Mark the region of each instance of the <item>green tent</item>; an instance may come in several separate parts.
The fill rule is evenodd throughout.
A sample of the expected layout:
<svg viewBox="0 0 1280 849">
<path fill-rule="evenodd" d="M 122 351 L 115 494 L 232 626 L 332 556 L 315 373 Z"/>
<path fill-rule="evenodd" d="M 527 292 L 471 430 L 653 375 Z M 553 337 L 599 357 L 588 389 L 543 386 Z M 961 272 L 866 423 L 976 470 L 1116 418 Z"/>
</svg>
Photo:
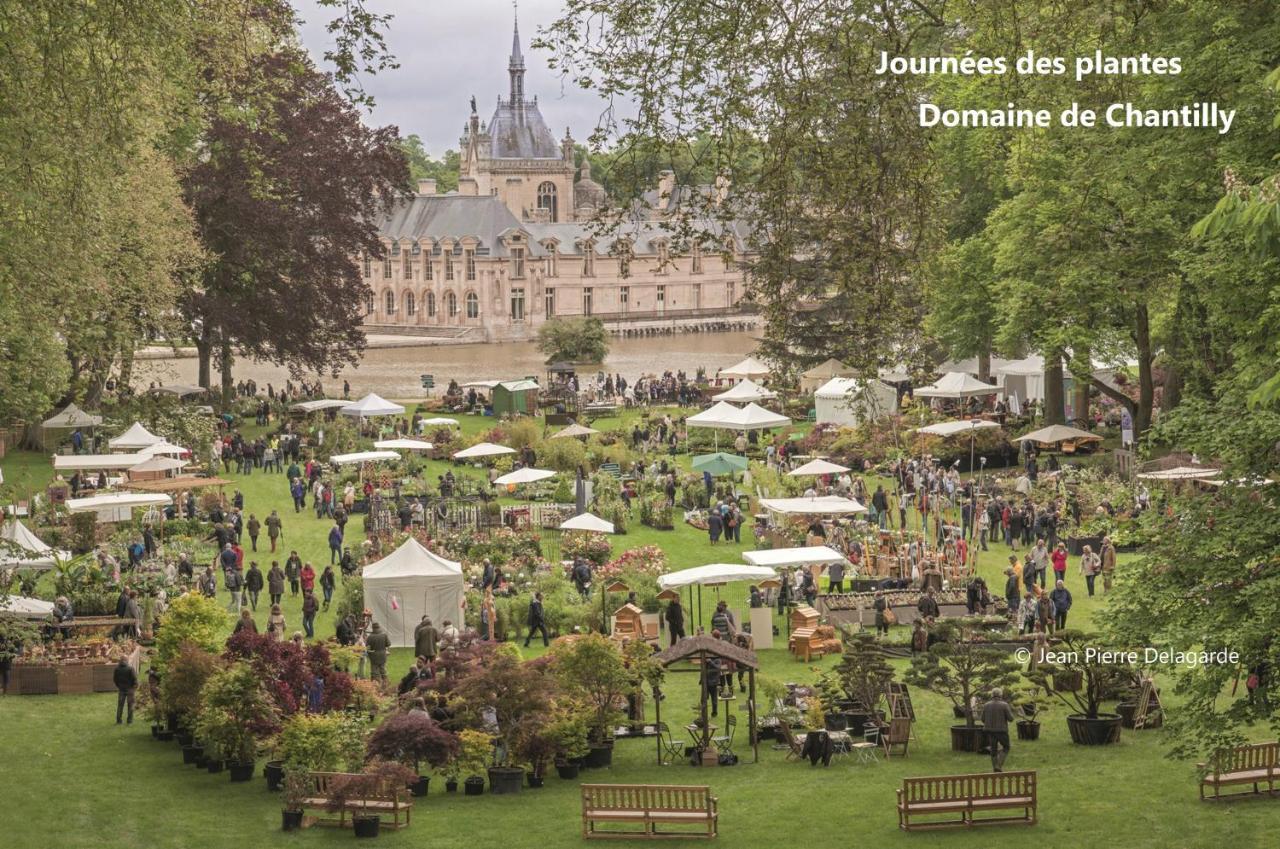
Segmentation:
<svg viewBox="0 0 1280 849">
<path fill-rule="evenodd" d="M 730 474 L 740 471 L 746 471 L 748 467 L 748 460 L 744 457 L 723 452 L 718 452 L 710 454 L 696 456 L 692 461 L 692 470 L 701 472 L 705 471 L 715 476 Z"/>
<path fill-rule="evenodd" d="M 533 415 L 537 409 L 537 393 L 539 386 L 535 381 L 527 379 L 506 381 L 497 384 L 492 391 L 492 403 L 495 416 L 512 415 Z"/>
</svg>

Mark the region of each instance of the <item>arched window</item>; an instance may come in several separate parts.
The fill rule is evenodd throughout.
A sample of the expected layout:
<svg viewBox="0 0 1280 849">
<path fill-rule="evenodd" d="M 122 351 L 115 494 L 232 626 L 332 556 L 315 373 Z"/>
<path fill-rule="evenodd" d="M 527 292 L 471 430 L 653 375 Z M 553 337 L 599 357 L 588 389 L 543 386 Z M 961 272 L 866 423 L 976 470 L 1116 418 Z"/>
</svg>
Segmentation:
<svg viewBox="0 0 1280 849">
<path fill-rule="evenodd" d="M 557 189 L 555 184 L 550 181 L 545 181 L 539 185 L 537 192 L 537 207 L 548 210 L 550 222 L 558 222 L 557 211 Z"/>
<path fill-rule="evenodd" d="M 458 307 L 456 295 L 451 290 L 445 293 L 445 308 L 447 316 L 451 318 L 456 317 L 458 313 Z"/>
<path fill-rule="evenodd" d="M 471 319 L 475 319 L 479 317 L 479 301 L 476 292 L 468 292 L 465 297 L 466 318 Z"/>
<path fill-rule="evenodd" d="M 405 313 L 409 316 L 414 316 L 416 313 L 416 301 L 414 293 L 410 291 L 406 291 L 404 295 L 404 303 Z"/>
<path fill-rule="evenodd" d="M 384 310 L 387 315 L 393 315 L 396 311 L 396 299 L 394 294 L 391 290 L 387 290 L 384 295 Z"/>
<path fill-rule="evenodd" d="M 426 310 L 427 317 L 436 317 L 436 300 L 434 292 L 427 292 L 425 296 Z"/>
</svg>

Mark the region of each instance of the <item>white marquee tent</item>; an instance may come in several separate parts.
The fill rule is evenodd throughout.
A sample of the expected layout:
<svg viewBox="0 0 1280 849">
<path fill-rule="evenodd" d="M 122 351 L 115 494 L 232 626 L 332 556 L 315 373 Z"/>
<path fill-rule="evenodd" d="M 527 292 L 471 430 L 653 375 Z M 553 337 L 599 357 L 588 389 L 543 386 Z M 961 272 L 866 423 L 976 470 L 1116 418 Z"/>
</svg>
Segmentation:
<svg viewBox="0 0 1280 849">
<path fill-rule="evenodd" d="M 748 378 L 736 383 L 732 388 L 713 396 L 713 400 L 744 403 L 777 398 L 776 393 L 764 388 Z"/>
<path fill-rule="evenodd" d="M 381 450 L 393 450 L 426 451 L 433 449 L 433 444 L 426 441 L 407 438 L 395 438 L 397 439 L 380 440 L 374 442 L 374 448 Z"/>
<path fill-rule="evenodd" d="M 961 399 L 996 394 L 1001 391 L 998 386 L 982 382 L 968 373 L 952 371 L 945 374 L 932 384 L 914 390 L 914 394 L 919 397 L 953 399 Z"/>
<path fill-rule="evenodd" d="M 161 507 L 172 503 L 172 498 L 168 495 L 156 493 L 118 492 L 75 499 L 69 499 L 66 503 L 69 513 L 95 512 L 100 522 L 116 522 L 129 520 L 133 509 L 143 507 Z"/>
<path fill-rule="evenodd" d="M 847 426 L 855 426 L 865 419 L 872 419 L 892 413 L 897 409 L 897 391 L 880 380 L 866 381 L 854 378 L 837 377 L 827 381 L 814 392 L 815 423 L 829 423 Z"/>
<path fill-rule="evenodd" d="M 769 367 L 754 357 L 747 358 L 731 367 L 721 370 L 718 376 L 728 378 L 753 378 L 769 376 L 770 371 Z"/>
<path fill-rule="evenodd" d="M 138 453 L 144 456 L 150 457 L 161 455 L 180 457 L 188 456 L 191 454 L 190 450 L 184 447 L 163 440 L 143 448 Z"/>
<path fill-rule="evenodd" d="M 464 582 L 461 564 L 444 558 L 430 551 L 411 537 L 388 556 L 363 568 L 363 578 L 365 605 L 371 610 L 373 621 L 382 624 L 395 647 L 414 646 L 414 630 L 424 615 L 429 616 L 437 629 L 442 629 L 445 619 L 459 625 L 462 621 Z"/>
<path fill-rule="evenodd" d="M 52 615 L 55 603 L 39 599 L 17 596 L 10 596 L 0 600 L 0 613 L 6 613 L 25 618 L 39 619 Z"/>
<path fill-rule="evenodd" d="M 433 427 L 438 426 L 459 427 L 459 420 L 449 417 L 431 417 L 419 421 L 419 427 L 431 426 Z"/>
<path fill-rule="evenodd" d="M 733 427 L 732 420 L 740 415 L 741 409 L 727 402 L 721 401 L 706 410 L 688 417 L 685 423 L 691 427 L 703 427 L 724 429 Z"/>
<path fill-rule="evenodd" d="M 41 540 L 16 518 L 0 526 L 0 539 L 10 544 L 0 548 L 0 568 L 8 569 L 15 568 L 43 569 L 52 568 L 58 559 L 70 559 L 70 552 L 55 550 Z"/>
<path fill-rule="evenodd" d="M 351 405 L 350 400 L 321 399 L 293 403 L 291 409 L 298 410 L 308 413 L 332 409 L 341 409 Z"/>
<path fill-rule="evenodd" d="M 828 546 L 809 546 L 744 552 L 743 557 L 747 562 L 755 566 L 779 567 L 839 563 L 848 563 L 847 558 Z"/>
<path fill-rule="evenodd" d="M 837 496 L 824 496 L 811 498 L 800 497 L 790 498 L 760 499 L 759 504 L 767 510 L 788 515 L 841 515 L 866 512 L 866 508 L 856 500 Z"/>
<path fill-rule="evenodd" d="M 334 455 L 330 456 L 330 462 L 335 466 L 394 460 L 399 460 L 400 456 L 396 451 L 388 450 L 376 450 Z"/>
<path fill-rule="evenodd" d="M 693 585 L 715 585 L 738 581 L 757 581 L 777 577 L 776 571 L 772 567 L 721 563 L 691 568 L 659 576 L 657 580 L 661 589 L 671 589 Z"/>
<path fill-rule="evenodd" d="M 340 412 L 344 415 L 363 418 L 393 415 L 401 415 L 405 413 L 405 408 L 401 405 L 385 400 L 373 392 L 357 401 L 341 408 Z"/>
<path fill-rule="evenodd" d="M 813 392 L 832 379 L 837 377 L 850 378 L 856 376 L 856 372 L 838 359 L 830 358 L 824 362 L 802 373 L 800 377 L 800 392 Z"/>
<path fill-rule="evenodd" d="M 122 434 L 109 440 L 109 447 L 114 450 L 137 450 L 163 441 L 163 437 L 150 433 L 140 422 L 136 422 Z"/>
<path fill-rule="evenodd" d="M 147 460 L 150 456 L 140 453 L 96 455 L 91 454 L 71 455 L 54 455 L 54 471 L 105 471 L 129 469 Z"/>
<path fill-rule="evenodd" d="M 84 412 L 73 403 L 67 405 L 64 409 L 52 416 L 41 424 L 42 434 L 42 444 L 48 445 L 47 435 L 43 432 L 57 430 L 72 430 L 80 428 L 92 428 L 102 424 L 102 417 Z"/>
</svg>

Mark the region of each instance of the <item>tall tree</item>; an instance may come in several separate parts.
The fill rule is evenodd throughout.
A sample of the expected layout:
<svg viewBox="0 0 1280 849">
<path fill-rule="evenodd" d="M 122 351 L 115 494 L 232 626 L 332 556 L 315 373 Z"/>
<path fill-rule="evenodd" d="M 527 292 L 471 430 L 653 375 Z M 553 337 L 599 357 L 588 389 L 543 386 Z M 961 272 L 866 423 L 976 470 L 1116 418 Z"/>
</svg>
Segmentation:
<svg viewBox="0 0 1280 849">
<path fill-rule="evenodd" d="M 458 151 L 450 149 L 445 152 L 441 159 L 435 159 L 428 154 L 420 137 L 416 133 L 399 140 L 399 144 L 407 159 L 411 179 L 416 182 L 421 179 L 436 179 L 438 192 L 456 191 L 460 170 L 460 155 Z"/>
</svg>

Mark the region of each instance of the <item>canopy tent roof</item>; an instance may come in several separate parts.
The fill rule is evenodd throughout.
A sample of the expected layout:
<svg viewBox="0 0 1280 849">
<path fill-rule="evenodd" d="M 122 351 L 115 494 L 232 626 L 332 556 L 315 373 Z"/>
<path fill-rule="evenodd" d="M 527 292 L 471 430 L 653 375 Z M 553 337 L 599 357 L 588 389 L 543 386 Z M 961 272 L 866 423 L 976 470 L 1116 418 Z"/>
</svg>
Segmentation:
<svg viewBox="0 0 1280 849">
<path fill-rule="evenodd" d="M 148 459 L 148 456 L 140 453 L 96 455 L 91 454 L 71 455 L 54 455 L 54 470 L 59 471 L 92 470 L 118 470 L 129 469 Z"/>
<path fill-rule="evenodd" d="M 128 468 L 128 472 L 133 473 L 168 472 L 184 468 L 188 463 L 180 459 L 164 456 L 152 456 L 136 465 Z"/>
<path fill-rule="evenodd" d="M 452 455 L 455 459 L 469 459 L 517 453 L 515 449 L 487 442 L 483 442 L 456 452 Z"/>
<path fill-rule="evenodd" d="M 167 505 L 172 503 L 172 497 L 159 493 L 118 492 L 75 499 L 69 499 L 66 503 L 69 513 L 92 512 L 111 509 L 145 507 Z"/>
<path fill-rule="evenodd" d="M 879 379 L 887 383 L 899 383 L 908 382 L 912 379 L 911 374 L 903 364 L 879 368 L 877 374 Z"/>
<path fill-rule="evenodd" d="M 801 377 L 810 380 L 815 380 L 824 382 L 835 377 L 856 377 L 856 371 L 852 369 L 836 358 L 830 358 L 824 362 L 802 373 Z"/>
<path fill-rule="evenodd" d="M 430 442 L 408 438 L 398 438 L 394 439 L 374 441 L 374 448 L 384 450 L 399 450 L 422 451 L 432 450 L 434 446 Z"/>
<path fill-rule="evenodd" d="M 363 568 L 363 579 L 370 579 L 425 575 L 433 575 L 462 576 L 462 563 L 449 560 L 429 550 L 415 539 L 410 537 L 394 551 L 384 558 Z"/>
<path fill-rule="evenodd" d="M 386 450 L 376 450 L 334 455 L 330 456 L 330 462 L 335 465 L 344 465 L 383 461 L 398 460 L 402 458 L 396 451 Z"/>
<path fill-rule="evenodd" d="M 976 375 L 979 371 L 979 359 L 975 356 L 959 360 L 953 360 L 945 362 L 938 366 L 937 373 L 955 372 Z M 990 362 L 990 374 L 996 374 L 1004 366 L 1011 362 L 999 357 L 991 357 Z"/>
<path fill-rule="evenodd" d="M 1019 442 L 1030 441 L 1045 444 L 1054 444 L 1067 441 L 1102 441 L 1102 436 L 1077 428 L 1065 425 L 1055 424 L 1031 432 L 1016 438 Z"/>
<path fill-rule="evenodd" d="M 741 409 L 727 402 L 721 401 L 706 410 L 688 417 L 686 421 L 687 426 L 698 427 L 723 428 L 733 426 L 725 423 L 741 414 Z"/>
<path fill-rule="evenodd" d="M 70 552 L 55 550 L 41 540 L 18 519 L 15 518 L 0 525 L 0 538 L 21 551 L 21 554 L 15 554 L 8 546 L 0 547 L 0 566 L 7 568 L 51 568 L 58 559 L 70 559 Z"/>
<path fill-rule="evenodd" d="M 576 423 L 573 423 L 554 434 L 548 437 L 554 439 L 567 438 L 587 436 L 600 433 L 601 432 L 593 428 Z"/>
<path fill-rule="evenodd" d="M 497 477 L 493 484 L 502 486 L 531 483 L 547 479 L 556 476 L 554 471 L 538 469 L 529 467 L 525 467 Z"/>
<path fill-rule="evenodd" d="M 915 396 L 945 398 L 967 398 L 995 394 L 1001 392 L 1000 387 L 982 382 L 968 373 L 953 371 L 945 374 L 932 384 L 914 390 Z"/>
<path fill-rule="evenodd" d="M 502 381 L 497 384 L 507 390 L 513 392 L 520 392 L 540 389 L 539 385 L 536 381 L 529 379 L 521 379 L 517 380 Z"/>
<path fill-rule="evenodd" d="M 792 421 L 787 417 L 770 411 L 754 403 L 749 403 L 746 407 L 738 408 L 721 400 L 712 408 L 690 417 L 685 422 L 690 426 L 734 430 L 758 430 L 789 425 Z"/>
<path fill-rule="evenodd" d="M 207 390 L 200 386 L 179 384 L 159 386 L 152 390 L 157 394 L 169 394 L 181 398 L 195 395 L 204 394 Z"/>
<path fill-rule="evenodd" d="M 414 645 L 414 629 L 425 616 L 431 618 L 436 627 L 443 628 L 443 621 L 448 620 L 461 624 L 463 613 L 463 574 L 461 564 L 434 553 L 411 537 L 386 557 L 365 567 L 362 572 L 366 605 L 373 615 L 373 620 L 386 630 L 393 646 L 401 647 Z"/>
<path fill-rule="evenodd" d="M 290 409 L 299 410 L 308 413 L 324 410 L 345 408 L 352 403 L 348 400 L 326 399 L 313 400 L 298 402 L 291 405 Z"/>
<path fill-rule="evenodd" d="M 691 465 L 693 471 L 700 472 L 704 471 L 716 476 L 733 473 L 739 471 L 745 471 L 748 467 L 747 459 L 738 455 L 720 452 L 693 457 Z"/>
<path fill-rule="evenodd" d="M 742 557 L 749 563 L 756 566 L 783 567 L 815 564 L 848 563 L 847 559 L 838 552 L 827 546 L 801 547 L 773 549 L 745 552 Z"/>
<path fill-rule="evenodd" d="M 759 660 L 755 652 L 741 647 L 731 642 L 708 635 L 700 635 L 681 639 L 666 649 L 654 655 L 653 659 L 664 667 L 682 661 L 709 655 L 728 660 L 751 669 L 759 669 Z"/>
<path fill-rule="evenodd" d="M 776 571 L 770 567 L 736 564 L 717 563 L 691 568 L 659 576 L 657 580 L 660 588 L 665 589 L 694 585 L 721 584 L 736 581 L 754 581 L 777 577 Z"/>
<path fill-rule="evenodd" d="M 831 474 L 837 474 L 850 471 L 849 468 L 821 459 L 814 459 L 789 472 L 789 476 L 811 476 Z"/>
<path fill-rule="evenodd" d="M 27 618 L 43 618 L 52 614 L 55 603 L 43 600 L 19 596 L 8 596 L 0 600 L 0 612 Z"/>
<path fill-rule="evenodd" d="M 113 449 L 139 449 L 163 441 L 161 437 L 151 433 L 139 422 L 135 422 L 130 428 L 120 435 L 109 440 L 109 446 Z"/>
<path fill-rule="evenodd" d="M 797 515 L 839 515 L 865 512 L 866 508 L 856 500 L 837 496 L 825 496 L 810 498 L 790 498 L 760 499 L 759 504 L 766 509 L 778 513 Z"/>
<path fill-rule="evenodd" d="M 406 411 L 403 406 L 386 400 L 374 393 L 370 393 L 359 400 L 341 408 L 340 412 L 344 415 L 364 418 L 369 417 L 393 415 L 402 415 Z"/>
<path fill-rule="evenodd" d="M 161 441 L 141 449 L 138 453 L 143 456 L 150 457 L 161 455 L 174 456 L 178 457 L 187 456 L 191 454 L 190 450 L 181 446 L 171 443 L 166 440 Z"/>
<path fill-rule="evenodd" d="M 1180 466 L 1167 469 L 1140 473 L 1136 477 L 1145 480 L 1175 480 L 1204 479 L 1209 482 L 1222 484 L 1222 481 L 1209 481 L 1221 475 L 1222 470 L 1217 468 L 1196 466 Z"/>
<path fill-rule="evenodd" d="M 492 389 L 503 381 L 497 380 L 487 380 L 476 380 L 470 381 L 460 384 L 461 388 Z"/>
<path fill-rule="evenodd" d="M 998 366 L 993 365 L 992 374 L 1022 376 L 1029 376 L 1040 375 L 1044 373 L 1044 357 L 1035 353 L 1022 359 L 1008 361 Z"/>
<path fill-rule="evenodd" d="M 614 524 L 590 513 L 582 513 L 567 520 L 559 526 L 560 530 L 577 530 L 613 534 L 616 530 Z"/>
<path fill-rule="evenodd" d="M 456 427 L 460 426 L 459 422 L 456 418 L 442 417 L 432 417 L 420 420 L 419 424 L 429 426 L 449 426 Z"/>
<path fill-rule="evenodd" d="M 767 376 L 770 372 L 769 367 L 754 357 L 748 357 L 734 365 L 719 372 L 720 377 L 737 378 L 750 378 Z"/>
<path fill-rule="evenodd" d="M 952 436 L 963 433 L 971 433 L 979 429 L 1001 427 L 997 422 L 979 419 L 957 420 L 937 423 L 917 428 L 915 432 L 945 437 Z"/>
<path fill-rule="evenodd" d="M 42 423 L 43 428 L 73 428 L 97 426 L 102 424 L 102 417 L 84 412 L 73 403 L 71 403 Z"/>
<path fill-rule="evenodd" d="M 716 401 L 728 401 L 742 403 L 777 398 L 777 394 L 755 383 L 749 378 L 745 378 L 731 388 L 712 397 Z"/>
</svg>

